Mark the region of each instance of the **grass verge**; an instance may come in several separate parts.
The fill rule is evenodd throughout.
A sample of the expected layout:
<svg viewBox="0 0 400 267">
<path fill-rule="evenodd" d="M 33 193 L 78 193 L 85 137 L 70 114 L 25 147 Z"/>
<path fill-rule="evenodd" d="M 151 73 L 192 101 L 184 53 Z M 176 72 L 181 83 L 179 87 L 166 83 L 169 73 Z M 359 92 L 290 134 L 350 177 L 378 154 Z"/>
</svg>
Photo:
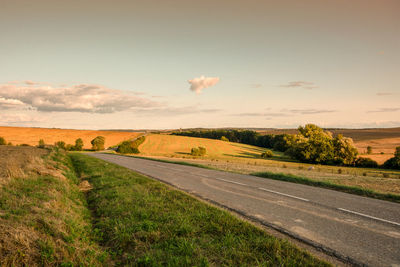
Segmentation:
<svg viewBox="0 0 400 267">
<path fill-rule="evenodd" d="M 290 174 L 279 173 L 267 172 L 257 172 L 250 175 L 266 178 L 296 183 L 331 189 L 342 192 L 354 194 L 362 196 L 374 198 L 389 201 L 396 202 L 400 202 L 400 195 L 398 195 L 387 193 L 382 193 L 376 192 L 372 190 L 356 187 L 336 184 L 325 181 L 319 181 L 313 180 L 309 178 L 298 176 Z"/>
<path fill-rule="evenodd" d="M 315 258 L 308 253 L 299 249 L 288 242 L 271 236 L 264 231 L 246 222 L 239 219 L 227 212 L 200 201 L 180 191 L 172 189 L 166 185 L 138 174 L 120 166 L 102 161 L 87 155 L 72 152 L 70 156 L 78 175 L 88 180 L 93 187 L 87 194 L 88 203 L 93 212 L 96 232 L 102 233 L 102 245 L 109 248 L 112 252 L 117 264 L 139 266 L 281 266 L 305 265 L 310 266 L 328 266 L 328 264 Z"/>
<path fill-rule="evenodd" d="M 30 163 L 30 167 L 19 171 L 19 176 L 12 177 L 0 187 L 0 266 L 98 266 L 111 264 L 107 252 L 96 244 L 96 236 L 92 231 L 90 211 L 85 206 L 86 200 L 78 185 L 79 181 L 73 172 L 67 166 L 71 166 L 70 160 L 65 154 L 53 151 L 43 159 L 39 157 Z"/>
</svg>

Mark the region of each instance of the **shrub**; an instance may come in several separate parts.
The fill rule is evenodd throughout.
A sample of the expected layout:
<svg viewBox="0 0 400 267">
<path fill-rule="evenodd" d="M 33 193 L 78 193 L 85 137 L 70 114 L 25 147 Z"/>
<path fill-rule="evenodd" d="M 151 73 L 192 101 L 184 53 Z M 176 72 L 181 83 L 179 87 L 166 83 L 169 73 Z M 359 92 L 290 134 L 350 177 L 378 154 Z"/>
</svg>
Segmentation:
<svg viewBox="0 0 400 267">
<path fill-rule="evenodd" d="M 384 162 L 383 167 L 389 169 L 400 169 L 400 145 L 398 148 L 397 146 L 394 155 L 395 156 L 391 158 Z"/>
<path fill-rule="evenodd" d="M 134 147 L 133 146 L 133 142 L 131 141 L 124 141 L 118 146 L 117 151 L 118 153 L 127 154 L 138 154 L 139 152 L 138 148 Z"/>
<path fill-rule="evenodd" d="M 80 138 L 79 138 L 75 140 L 75 143 L 74 150 L 78 151 L 82 151 L 83 149 L 84 144 L 82 139 Z"/>
<path fill-rule="evenodd" d="M 63 141 L 57 141 L 55 144 L 55 146 L 61 149 L 64 149 L 65 151 L 66 147 L 66 143 Z"/>
<path fill-rule="evenodd" d="M 367 146 L 367 154 L 372 154 L 372 147 L 371 146 Z"/>
<path fill-rule="evenodd" d="M 132 141 L 124 141 L 118 146 L 117 151 L 118 153 L 127 154 L 136 154 L 140 153 L 139 148 L 138 148 L 145 140 L 145 136 L 142 136 Z"/>
<path fill-rule="evenodd" d="M 67 144 L 65 148 L 65 150 L 70 151 L 76 150 L 73 148 L 75 148 L 74 145 L 70 144 Z"/>
<path fill-rule="evenodd" d="M 96 151 L 103 150 L 104 150 L 105 138 L 102 136 L 98 136 L 91 141 L 92 147 L 92 149 Z"/>
<path fill-rule="evenodd" d="M 267 150 L 261 154 L 261 158 L 268 158 L 273 157 L 273 152 L 271 150 Z"/>
<path fill-rule="evenodd" d="M 204 156 L 206 153 L 206 148 L 202 147 L 197 147 L 199 148 L 192 148 L 191 151 L 191 155 L 196 156 Z"/>
<path fill-rule="evenodd" d="M 44 148 L 45 147 L 45 143 L 43 139 L 40 139 L 38 143 L 38 148 Z"/>
<path fill-rule="evenodd" d="M 227 137 L 223 136 L 221 138 L 222 141 L 229 141 L 229 139 Z"/>
<path fill-rule="evenodd" d="M 376 168 L 378 167 L 378 163 L 375 161 L 369 158 L 360 157 L 356 159 L 355 165 L 356 167 L 369 168 Z"/>
<path fill-rule="evenodd" d="M 0 137 L 0 145 L 6 145 L 7 144 L 5 139 L 2 137 Z"/>
</svg>

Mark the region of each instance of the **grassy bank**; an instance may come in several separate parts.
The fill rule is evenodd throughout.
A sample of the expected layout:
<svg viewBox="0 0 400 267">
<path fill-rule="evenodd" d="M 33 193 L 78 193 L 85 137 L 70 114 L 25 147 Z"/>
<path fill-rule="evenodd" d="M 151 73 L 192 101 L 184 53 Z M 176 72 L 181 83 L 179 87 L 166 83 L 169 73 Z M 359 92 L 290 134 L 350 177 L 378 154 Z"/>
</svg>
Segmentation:
<svg viewBox="0 0 400 267">
<path fill-rule="evenodd" d="M 133 172 L 125 168 L 96 159 L 82 154 L 75 153 L 70 155 L 74 166 L 79 176 L 89 181 L 93 188 L 87 195 L 88 204 L 93 213 L 96 232 L 102 233 L 102 245 L 110 250 L 118 264 L 131 265 L 158 266 L 162 265 L 173 266 L 207 266 L 211 265 L 240 266 L 256 266 L 299 265 L 316 266 L 327 265 L 287 242 L 270 236 L 265 232 L 244 221 L 238 219 L 229 213 L 197 200 L 186 194 L 171 188 L 159 182 Z"/>
<path fill-rule="evenodd" d="M 58 152 L 48 152 L 34 148 L 28 148 L 2 147 L 0 151 L 0 155 L 7 155 L 6 159 L 2 158 L 1 160 L 7 170 L 6 175 L 0 175 L 0 233 L 0 266 L 97 266 L 110 264 L 107 254 L 101 247 L 96 244 L 96 237 L 92 231 L 90 211 L 85 206 L 86 201 L 84 195 L 79 189 L 79 182 L 74 172 L 69 169 L 70 161 L 66 155 Z M 48 154 L 42 158 L 38 155 Z"/>
<path fill-rule="evenodd" d="M 372 190 L 351 186 L 336 184 L 325 181 L 318 181 L 303 177 L 290 174 L 279 173 L 265 172 L 259 172 L 257 173 L 252 173 L 252 175 L 265 178 L 290 182 L 308 185 L 331 189 L 339 191 L 358 195 L 390 201 L 396 202 L 400 202 L 400 195 L 379 193 Z"/>
</svg>

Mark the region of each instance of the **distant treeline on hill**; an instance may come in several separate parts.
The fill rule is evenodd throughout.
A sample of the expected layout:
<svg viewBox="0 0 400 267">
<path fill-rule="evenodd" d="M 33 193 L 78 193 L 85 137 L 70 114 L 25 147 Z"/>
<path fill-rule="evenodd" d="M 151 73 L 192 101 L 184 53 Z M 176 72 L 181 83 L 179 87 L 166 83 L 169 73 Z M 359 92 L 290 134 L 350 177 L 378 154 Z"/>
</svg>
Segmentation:
<svg viewBox="0 0 400 267">
<path fill-rule="evenodd" d="M 252 145 L 262 147 L 268 148 L 283 152 L 288 149 L 288 143 L 286 140 L 290 139 L 291 135 L 287 134 L 278 134 L 276 135 L 272 134 L 262 135 L 256 131 L 248 130 L 197 130 L 195 131 L 181 131 L 171 133 L 174 135 L 194 137 L 213 139 L 223 140 L 227 139 L 228 141 Z"/>
</svg>

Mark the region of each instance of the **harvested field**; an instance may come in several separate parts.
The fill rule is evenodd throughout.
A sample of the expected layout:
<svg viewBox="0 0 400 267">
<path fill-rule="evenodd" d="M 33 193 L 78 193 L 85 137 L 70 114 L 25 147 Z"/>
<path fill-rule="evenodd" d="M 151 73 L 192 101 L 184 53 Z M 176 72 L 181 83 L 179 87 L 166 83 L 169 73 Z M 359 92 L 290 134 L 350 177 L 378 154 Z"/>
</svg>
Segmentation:
<svg viewBox="0 0 400 267">
<path fill-rule="evenodd" d="M 57 129 L 37 128 L 13 127 L 0 127 L 0 136 L 5 138 L 7 142 L 10 142 L 15 145 L 20 144 L 26 144 L 34 146 L 38 145 L 38 140 L 43 139 L 46 144 L 53 144 L 58 141 L 63 141 L 69 144 L 74 144 L 76 139 L 82 138 L 84 143 L 84 148 L 88 149 L 91 148 L 90 141 L 97 136 L 105 136 L 105 148 L 116 145 L 123 141 L 131 138 L 135 138 L 142 134 L 138 132 L 108 131 L 86 130 Z"/>
</svg>

